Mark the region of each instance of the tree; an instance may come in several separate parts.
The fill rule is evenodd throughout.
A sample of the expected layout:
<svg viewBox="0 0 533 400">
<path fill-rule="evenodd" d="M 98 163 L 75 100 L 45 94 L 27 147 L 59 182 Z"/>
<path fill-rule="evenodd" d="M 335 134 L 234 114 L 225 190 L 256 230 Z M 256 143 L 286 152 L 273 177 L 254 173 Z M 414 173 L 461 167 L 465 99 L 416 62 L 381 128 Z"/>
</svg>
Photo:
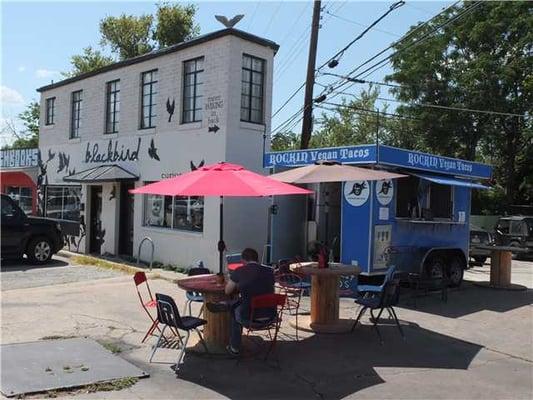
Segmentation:
<svg viewBox="0 0 533 400">
<path fill-rule="evenodd" d="M 156 17 L 157 22 L 153 32 L 152 37 L 158 44 L 160 48 L 168 46 L 188 40 L 192 39 L 200 33 L 200 29 L 199 25 L 195 23 L 194 18 L 198 7 L 192 4 L 188 5 L 161 3 L 157 5 Z"/>
<path fill-rule="evenodd" d="M 525 176 L 517 174 L 531 172 L 526 154 L 531 152 L 532 125 L 530 116 L 533 92 L 533 18 L 533 2 L 465 2 L 450 9 L 429 23 L 411 28 L 412 36 L 396 45 L 396 52 L 392 59 L 393 73 L 386 79 L 400 84 L 393 91 L 397 98 L 408 104 L 398 107 L 398 112 L 414 117 L 413 127 L 423 145 L 433 152 L 474 160 L 486 161 L 495 165 L 495 176 L 498 182 L 505 190 L 507 204 L 526 200 L 522 189 Z M 436 109 L 419 105 L 423 103 L 444 106 L 502 112 L 529 116 L 525 118 L 513 116 L 464 111 Z M 437 27 L 457 16 L 456 20 L 431 34 Z"/>
<path fill-rule="evenodd" d="M 114 62 L 114 59 L 111 57 L 103 55 L 99 50 L 96 50 L 89 46 L 84 48 L 82 54 L 72 56 L 71 59 L 72 70 L 68 72 L 63 72 L 62 75 L 66 77 L 72 77 L 80 75 L 101 68 Z"/>
<path fill-rule="evenodd" d="M 12 149 L 25 148 L 38 147 L 39 127 L 40 106 L 38 102 L 33 101 L 28 104 L 25 110 L 18 115 L 18 117 L 23 123 L 25 129 L 23 131 L 19 131 L 13 121 L 4 121 L 4 125 L 1 132 L 17 138 L 15 140 L 11 145 L 4 146 L 4 149 Z"/>
<path fill-rule="evenodd" d="M 110 16 L 106 17 L 100 21 L 101 45 L 109 45 L 112 51 L 117 54 L 121 60 L 127 59 L 141 55 L 151 51 L 154 47 L 150 42 L 150 36 L 153 20 L 153 15 L 144 15 L 138 16 L 122 14 L 121 16 L 117 17 Z"/>
</svg>

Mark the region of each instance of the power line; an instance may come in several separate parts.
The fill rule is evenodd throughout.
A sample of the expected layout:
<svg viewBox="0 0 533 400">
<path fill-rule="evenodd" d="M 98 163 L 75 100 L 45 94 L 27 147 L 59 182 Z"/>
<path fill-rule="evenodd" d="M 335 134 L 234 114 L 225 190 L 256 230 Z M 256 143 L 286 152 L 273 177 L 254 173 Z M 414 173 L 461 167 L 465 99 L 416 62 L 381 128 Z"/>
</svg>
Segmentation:
<svg viewBox="0 0 533 400">
<path fill-rule="evenodd" d="M 327 14 L 342 21 L 358 26 L 362 27 L 366 27 L 366 25 L 358 22 L 332 13 L 328 11 Z M 371 30 L 390 35 L 398 38 L 403 36 L 389 31 L 373 27 Z"/>
<path fill-rule="evenodd" d="M 381 116 L 389 116 L 396 117 L 408 120 L 411 120 L 420 121 L 420 119 L 415 118 L 395 113 L 390 113 L 376 110 L 368 109 L 356 106 L 350 104 L 334 103 L 328 102 L 324 102 L 317 105 L 319 106 L 323 104 L 332 106 L 337 107 L 349 108 L 355 110 L 363 111 L 369 113 L 378 114 Z"/>
<path fill-rule="evenodd" d="M 344 54 L 353 44 L 359 40 L 369 31 L 382 20 L 388 16 L 392 12 L 405 4 L 405 1 L 401 0 L 391 5 L 388 10 L 384 13 L 377 19 L 374 21 L 365 29 L 344 47 L 322 65 L 318 69 L 318 71 L 326 65 L 335 60 L 335 67 Z"/>
<path fill-rule="evenodd" d="M 278 13 L 280 9 L 284 2 L 280 1 L 278 6 L 274 11 L 264 31 L 264 34 L 266 34 L 272 23 L 275 17 Z"/>
</svg>

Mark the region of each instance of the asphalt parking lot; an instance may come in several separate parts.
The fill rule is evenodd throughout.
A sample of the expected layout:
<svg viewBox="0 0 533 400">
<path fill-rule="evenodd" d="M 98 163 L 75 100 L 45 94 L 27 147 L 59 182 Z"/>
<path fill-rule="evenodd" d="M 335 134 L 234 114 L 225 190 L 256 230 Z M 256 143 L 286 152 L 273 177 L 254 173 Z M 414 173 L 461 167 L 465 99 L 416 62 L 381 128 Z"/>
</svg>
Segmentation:
<svg viewBox="0 0 533 400">
<path fill-rule="evenodd" d="M 40 340 L 52 336 L 85 336 L 101 341 L 111 343 L 120 348 L 119 356 L 150 373 L 150 378 L 143 379 L 131 387 L 118 392 L 94 393 L 83 392 L 59 394 L 63 397 L 98 399 L 164 399 L 168 398 L 201 399 L 224 398 L 296 399 L 386 398 L 433 399 L 532 399 L 533 392 L 533 262 L 513 261 L 513 282 L 527 286 L 529 290 L 517 292 L 487 289 L 474 286 L 472 281 L 489 279 L 489 265 L 467 270 L 463 287 L 450 291 L 447 304 L 437 295 L 422 297 L 414 306 L 406 293 L 397 309 L 407 339 L 402 341 L 395 327 L 385 324 L 382 329 L 384 344 L 380 345 L 367 319 L 352 334 L 334 335 L 316 335 L 300 332 L 300 341 L 295 340 L 294 329 L 284 323 L 275 357 L 266 362 L 261 359 L 248 358 L 241 361 L 187 356 L 178 379 L 169 367 L 176 358 L 176 350 L 162 349 L 151 364 L 147 361 L 154 338 L 143 344 L 139 343 L 150 323 L 140 307 L 131 276 L 123 273 L 70 265 L 2 267 L 2 344 Z M 153 278 L 150 282 L 153 291 L 173 295 L 180 309 L 185 299 L 184 294 L 173 282 Z M 342 299 L 340 312 L 342 317 L 353 317 L 355 310 L 352 300 Z M 303 308 L 310 307 L 306 297 Z"/>
</svg>

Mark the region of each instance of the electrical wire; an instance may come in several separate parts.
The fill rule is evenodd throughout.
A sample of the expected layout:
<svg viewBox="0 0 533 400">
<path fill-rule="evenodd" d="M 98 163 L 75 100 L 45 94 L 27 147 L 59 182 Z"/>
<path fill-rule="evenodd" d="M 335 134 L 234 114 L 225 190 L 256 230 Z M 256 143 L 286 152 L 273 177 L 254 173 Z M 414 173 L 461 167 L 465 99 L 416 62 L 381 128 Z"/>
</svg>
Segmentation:
<svg viewBox="0 0 533 400">
<path fill-rule="evenodd" d="M 280 1 L 277 8 L 274 11 L 265 29 L 263 34 L 265 35 L 270 27 L 274 19 L 277 15 L 283 3 L 284 2 Z"/>
<path fill-rule="evenodd" d="M 327 14 L 342 21 L 358 26 L 362 27 L 366 27 L 366 25 L 350 19 L 334 14 L 330 12 L 327 12 Z M 378 32 L 387 34 L 395 37 L 400 38 L 402 35 L 394 33 L 389 31 L 374 27 L 371 30 Z"/>
</svg>

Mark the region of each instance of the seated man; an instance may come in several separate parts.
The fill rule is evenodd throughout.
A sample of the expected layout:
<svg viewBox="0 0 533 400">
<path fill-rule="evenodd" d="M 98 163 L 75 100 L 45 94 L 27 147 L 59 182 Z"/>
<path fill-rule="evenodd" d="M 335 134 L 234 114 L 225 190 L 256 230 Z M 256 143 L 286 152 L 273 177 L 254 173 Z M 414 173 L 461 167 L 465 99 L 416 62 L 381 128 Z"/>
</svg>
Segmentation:
<svg viewBox="0 0 533 400">
<path fill-rule="evenodd" d="M 258 261 L 258 253 L 254 249 L 248 248 L 241 253 L 243 266 L 230 273 L 230 278 L 225 287 L 225 294 L 230 295 L 240 292 L 240 296 L 239 300 L 231 304 L 231 313 L 232 319 L 230 327 L 230 344 L 226 349 L 233 355 L 238 355 L 240 350 L 242 334 L 242 328 L 250 325 L 251 299 L 255 296 L 274 293 L 274 276 L 273 271 L 270 267 L 262 266 Z M 276 309 L 261 309 L 256 311 L 254 317 L 254 321 L 270 322 L 276 315 Z M 209 311 L 220 311 L 223 309 L 220 304 L 207 304 Z"/>
</svg>

